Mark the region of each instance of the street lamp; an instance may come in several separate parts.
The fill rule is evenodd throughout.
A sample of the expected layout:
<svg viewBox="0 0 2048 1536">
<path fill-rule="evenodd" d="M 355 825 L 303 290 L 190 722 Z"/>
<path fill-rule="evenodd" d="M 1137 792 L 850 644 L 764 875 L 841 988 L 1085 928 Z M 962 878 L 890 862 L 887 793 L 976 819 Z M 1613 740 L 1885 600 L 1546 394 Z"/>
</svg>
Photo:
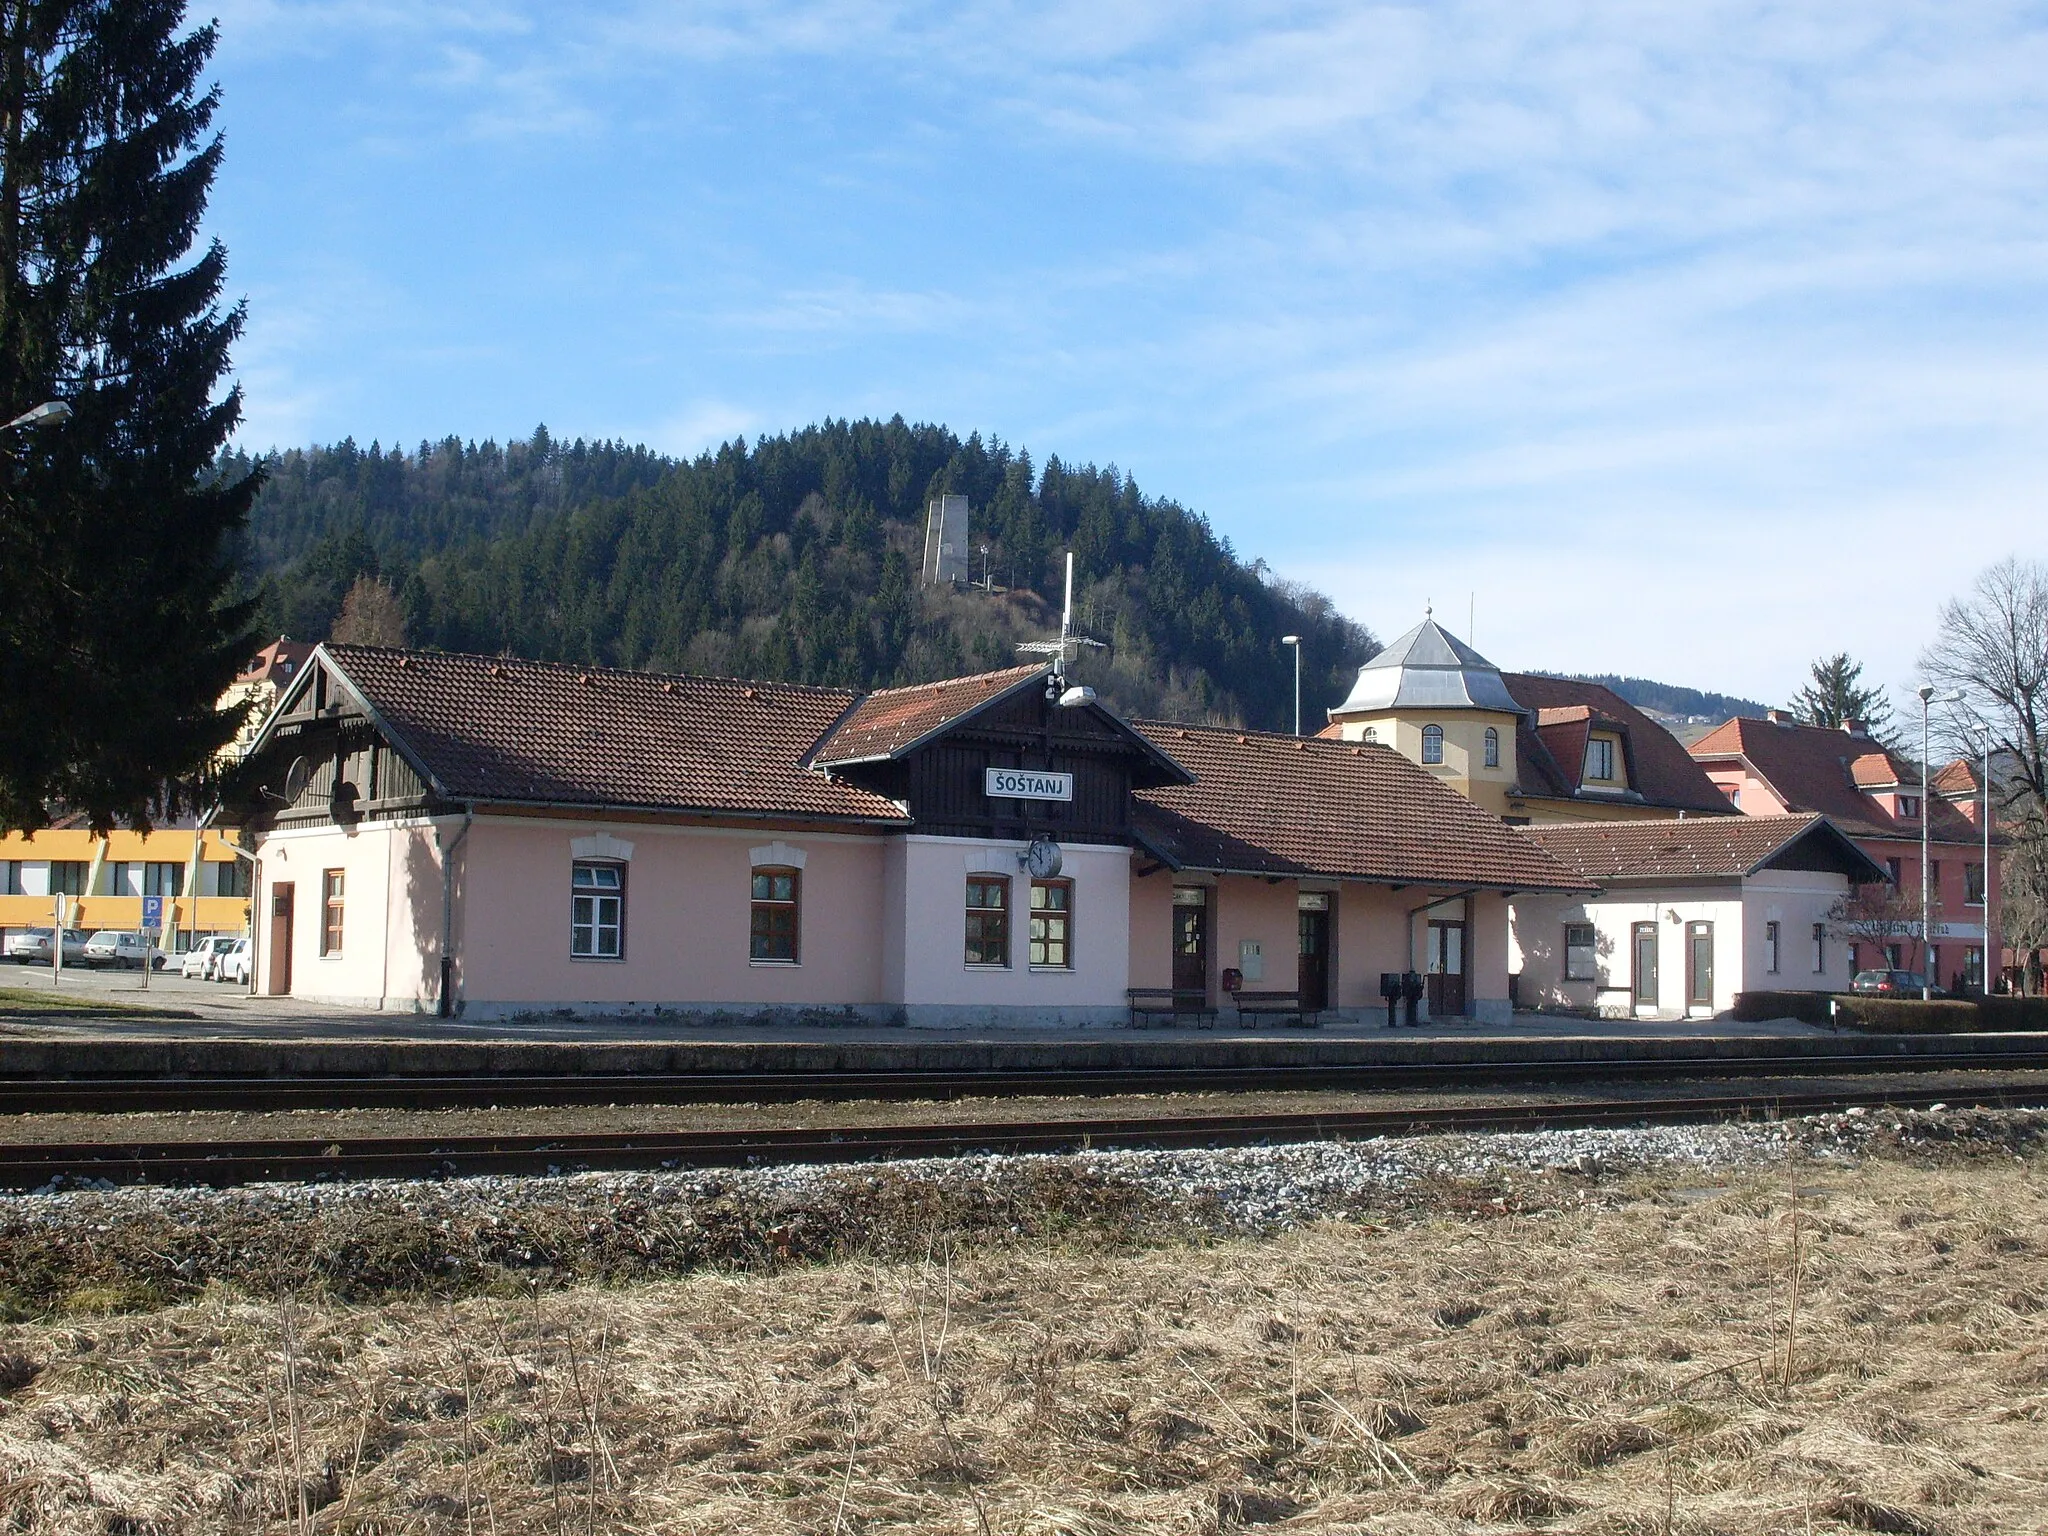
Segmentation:
<svg viewBox="0 0 2048 1536">
<path fill-rule="evenodd" d="M 62 424 L 70 419 L 73 413 L 71 407 L 64 401 L 47 401 L 5 423 L 0 425 L 0 431 L 12 430 L 18 428 L 37 428 Z"/>
<path fill-rule="evenodd" d="M 1301 637 L 1297 635 L 1287 635 L 1282 637 L 1282 644 L 1292 649 L 1294 653 L 1294 735 L 1301 736 Z"/>
<path fill-rule="evenodd" d="M 64 401 L 47 401 L 0 425 L 0 432 L 60 425 L 72 417 L 72 408 Z M 60 895 L 55 900 L 55 924 L 52 935 L 52 987 L 62 982 L 62 952 L 65 930 L 66 898 Z"/>
<path fill-rule="evenodd" d="M 1920 817 L 1922 823 L 1921 844 L 1921 949 L 1922 1001 L 1930 1000 L 1932 979 L 1929 973 L 1931 950 L 1931 893 L 1929 889 L 1930 862 L 1929 765 L 1929 707 L 1935 691 L 1932 686 L 1923 685 L 1916 690 L 1922 706 L 1922 733 Z"/>
</svg>

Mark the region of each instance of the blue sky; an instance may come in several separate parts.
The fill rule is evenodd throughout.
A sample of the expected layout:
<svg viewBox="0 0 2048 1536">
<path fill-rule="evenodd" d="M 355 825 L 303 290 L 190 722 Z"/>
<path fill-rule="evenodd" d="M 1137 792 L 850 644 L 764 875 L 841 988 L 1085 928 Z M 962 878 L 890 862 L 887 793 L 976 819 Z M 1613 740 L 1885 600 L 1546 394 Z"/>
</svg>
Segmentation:
<svg viewBox="0 0 2048 1536">
<path fill-rule="evenodd" d="M 554 432 L 639 440 L 678 454 L 831 416 L 897 413 L 1125 469 L 1390 638 L 1435 604 L 1503 666 L 1627 672 L 1782 701 L 1818 652 L 1850 649 L 1885 683 L 1907 685 L 1938 604 L 2000 555 L 2048 556 L 2048 14 L 2044 4 L 1598 4 L 1481 0 L 1415 5 L 1042 4 L 406 4 L 393 0 L 225 0 L 217 65 L 229 151 L 210 212 L 250 318 L 237 361 L 247 397 L 244 446 Z"/>
</svg>

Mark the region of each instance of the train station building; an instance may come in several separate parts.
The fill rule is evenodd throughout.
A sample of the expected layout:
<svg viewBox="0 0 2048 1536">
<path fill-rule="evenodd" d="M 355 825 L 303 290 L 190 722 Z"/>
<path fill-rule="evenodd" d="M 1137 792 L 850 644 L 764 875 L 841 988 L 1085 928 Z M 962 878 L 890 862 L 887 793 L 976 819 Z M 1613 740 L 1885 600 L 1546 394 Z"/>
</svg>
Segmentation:
<svg viewBox="0 0 2048 1536">
<path fill-rule="evenodd" d="M 1133 988 L 1196 992 L 1228 1019 L 1232 994 L 1277 993 L 1339 1017 L 1378 1016 L 1383 973 L 1428 972 L 1428 1014 L 1504 1021 L 1509 1015 L 1510 900 L 1530 892 L 1584 896 L 1592 883 L 1389 746 L 1124 719 L 1040 665 L 873 693 L 329 644 L 302 666 L 250 748 L 225 813 L 253 836 L 258 990 L 348 1005 L 486 1017 L 538 1012 L 838 1010 L 925 1026 L 1125 1023 Z"/>
</svg>

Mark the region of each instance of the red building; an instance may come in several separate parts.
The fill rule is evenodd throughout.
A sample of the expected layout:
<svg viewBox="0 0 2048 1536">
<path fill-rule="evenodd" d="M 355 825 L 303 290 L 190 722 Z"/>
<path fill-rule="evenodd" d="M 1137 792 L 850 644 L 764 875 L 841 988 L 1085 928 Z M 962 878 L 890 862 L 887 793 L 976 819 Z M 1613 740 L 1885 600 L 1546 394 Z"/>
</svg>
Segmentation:
<svg viewBox="0 0 2048 1536">
<path fill-rule="evenodd" d="M 1750 816 L 1814 811 L 1829 817 L 1890 872 L 1894 886 L 1916 913 L 1920 896 L 1923 816 L 1929 852 L 1930 928 L 1926 969 L 1937 985 L 1981 988 L 1984 980 L 1987 882 L 1993 912 L 1998 899 L 1996 857 L 1986 870 L 1979 777 L 1965 764 L 1952 764 L 1934 777 L 1932 796 L 1923 791 L 1919 766 L 1870 737 L 1859 721 L 1834 729 L 1797 724 L 1785 711 L 1772 711 L 1766 719 L 1733 718 L 1690 747 L 1692 755 L 1735 808 Z M 1856 962 L 1866 968 L 1923 966 L 1916 920 L 1915 931 L 1888 942 L 1866 942 Z"/>
</svg>

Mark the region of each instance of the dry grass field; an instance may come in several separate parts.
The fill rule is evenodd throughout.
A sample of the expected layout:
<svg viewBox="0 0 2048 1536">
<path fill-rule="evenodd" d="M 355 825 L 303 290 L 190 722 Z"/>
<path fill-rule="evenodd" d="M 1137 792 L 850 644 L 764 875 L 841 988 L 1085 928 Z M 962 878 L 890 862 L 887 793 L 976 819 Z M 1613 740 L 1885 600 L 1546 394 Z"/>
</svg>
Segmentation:
<svg viewBox="0 0 2048 1536">
<path fill-rule="evenodd" d="M 891 1263 L 868 1260 L 706 1273 L 628 1286 L 354 1304 L 245 1295 L 224 1286 L 156 1311 L 14 1323 L 0 1329 L 0 1528 L 36 1532 L 264 1532 L 1069 1533 L 1568 1531 L 1626 1536 L 1805 1531 L 2034 1532 L 2048 1519 L 2048 1163 L 1991 1153 L 1945 1166 L 1877 1158 L 1682 1183 L 1643 1179 L 1594 1199 L 1546 1198 L 1541 1175 L 1515 1200 L 1444 1187 L 1431 1206 L 1256 1238 L 1132 1245 L 1018 1240 Z"/>
</svg>

